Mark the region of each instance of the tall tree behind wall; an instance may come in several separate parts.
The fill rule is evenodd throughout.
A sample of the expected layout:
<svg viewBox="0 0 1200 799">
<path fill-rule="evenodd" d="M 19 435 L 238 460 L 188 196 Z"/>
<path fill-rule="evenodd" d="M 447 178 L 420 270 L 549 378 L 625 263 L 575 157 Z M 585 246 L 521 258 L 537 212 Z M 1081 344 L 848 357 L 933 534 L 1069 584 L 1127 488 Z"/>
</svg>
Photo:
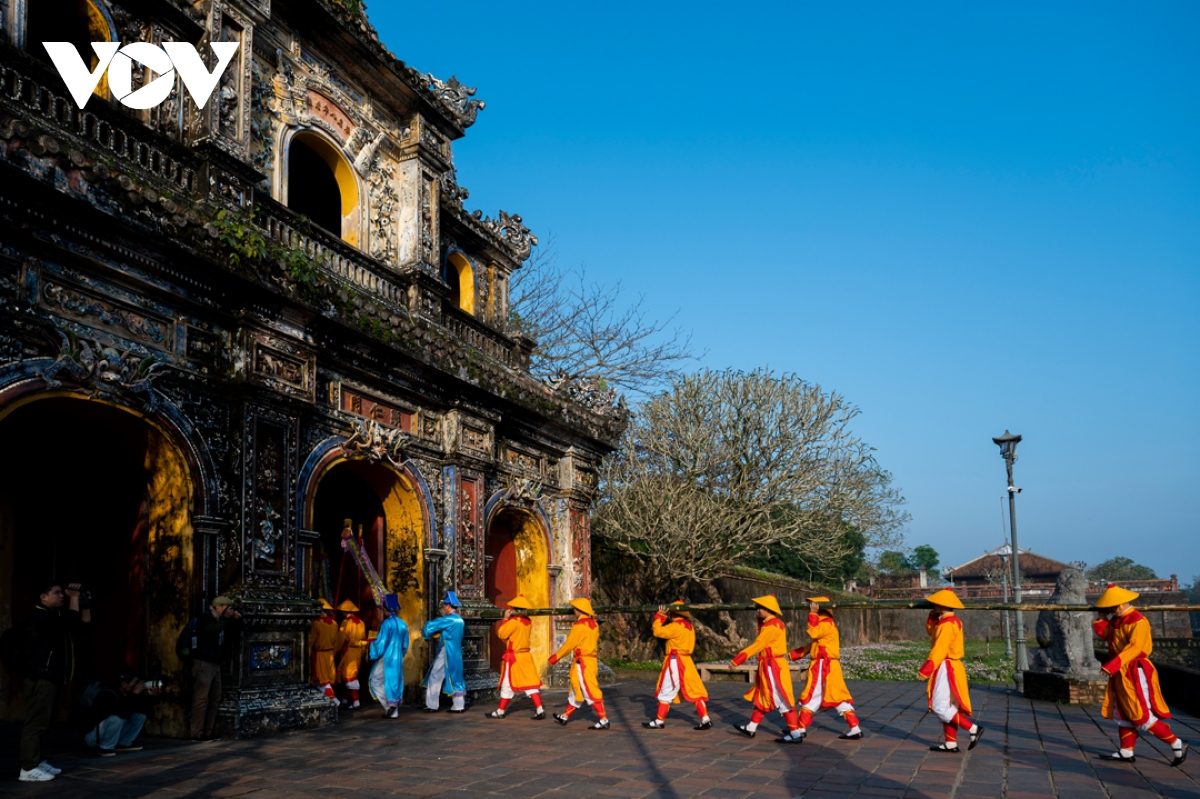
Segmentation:
<svg viewBox="0 0 1200 799">
<path fill-rule="evenodd" d="M 900 508 L 904 500 L 891 484 L 891 475 L 876 462 L 872 448 L 852 434 L 848 425 L 860 412 L 842 397 L 792 375 L 777 376 L 766 371 L 705 371 L 675 378 L 669 390 L 640 405 L 619 448 L 606 463 L 593 529 L 598 541 L 638 561 L 650 585 L 660 585 L 662 591 L 678 593 L 691 584 L 701 586 L 712 602 L 722 601 L 713 579 L 739 562 L 780 548 L 802 556 L 816 573 L 833 573 L 853 550 L 843 533 L 847 526 L 856 529 L 873 548 L 895 544 L 909 516 Z M 723 633 L 697 624 L 698 631 L 712 646 L 741 646 L 732 618 L 722 613 Z"/>
</svg>

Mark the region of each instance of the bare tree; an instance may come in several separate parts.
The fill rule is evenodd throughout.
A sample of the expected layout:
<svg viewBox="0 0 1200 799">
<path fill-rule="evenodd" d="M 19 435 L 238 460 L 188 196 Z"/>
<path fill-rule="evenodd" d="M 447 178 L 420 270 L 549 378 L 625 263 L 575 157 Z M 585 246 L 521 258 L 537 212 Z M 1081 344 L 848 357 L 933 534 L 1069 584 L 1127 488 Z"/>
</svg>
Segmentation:
<svg viewBox="0 0 1200 799">
<path fill-rule="evenodd" d="M 891 485 L 891 476 L 877 464 L 871 448 L 851 433 L 848 425 L 860 412 L 841 397 L 792 375 L 776 376 L 768 371 L 706 371 L 674 378 L 670 390 L 643 403 L 627 430 L 622 445 L 606 464 L 593 531 L 602 541 L 635 559 L 666 588 L 682 589 L 690 583 L 701 587 L 714 603 L 722 600 L 713 580 L 742 559 L 778 546 L 792 550 L 819 568 L 834 570 L 847 553 L 846 524 L 860 530 L 871 547 L 894 545 L 909 516 L 900 509 L 903 499 Z M 731 616 L 722 613 L 723 636 L 698 624 L 707 644 L 734 649 L 741 643 Z"/>
<path fill-rule="evenodd" d="M 537 249 L 525 266 L 514 273 L 510 283 L 510 330 L 537 340 L 530 371 L 542 380 L 597 381 L 601 388 L 626 391 L 632 399 L 640 400 L 678 374 L 684 362 L 695 359 L 690 335 L 679 328 L 669 329 L 675 316 L 662 321 L 649 317 L 644 295 L 628 303 L 620 283 L 606 285 L 588 281 L 585 271 L 566 269 L 560 263 L 552 236 L 545 245 Z"/>
</svg>

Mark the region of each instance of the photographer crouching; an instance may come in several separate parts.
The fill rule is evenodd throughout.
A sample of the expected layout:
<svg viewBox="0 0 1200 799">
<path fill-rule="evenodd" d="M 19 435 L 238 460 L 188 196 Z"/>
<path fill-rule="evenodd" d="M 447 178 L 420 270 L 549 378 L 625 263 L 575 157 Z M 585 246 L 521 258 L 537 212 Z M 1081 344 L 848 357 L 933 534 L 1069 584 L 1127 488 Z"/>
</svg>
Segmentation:
<svg viewBox="0 0 1200 799">
<path fill-rule="evenodd" d="M 114 682 L 97 686 L 81 721 L 85 729 L 84 740 L 89 747 L 96 748 L 100 757 L 111 757 L 117 753 L 138 751 L 143 748 L 135 742 L 151 710 L 151 704 L 160 694 L 162 685 L 161 681 L 145 682 L 136 674 L 123 673 Z"/>
</svg>

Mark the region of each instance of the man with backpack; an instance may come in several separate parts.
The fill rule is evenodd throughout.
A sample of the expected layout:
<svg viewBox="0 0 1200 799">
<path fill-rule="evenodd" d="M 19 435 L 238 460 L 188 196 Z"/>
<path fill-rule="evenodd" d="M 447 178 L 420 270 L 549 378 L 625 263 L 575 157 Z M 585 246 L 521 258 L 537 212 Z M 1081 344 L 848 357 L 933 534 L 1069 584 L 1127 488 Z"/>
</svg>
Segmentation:
<svg viewBox="0 0 1200 799">
<path fill-rule="evenodd" d="M 41 738 L 49 728 L 63 682 L 73 673 L 75 664 L 73 646 L 70 634 L 82 624 L 92 621 L 90 608 L 81 609 L 80 600 L 82 587 L 76 583 L 70 584 L 65 591 L 60 583 L 50 581 L 39 594 L 39 602 L 32 615 L 26 620 L 22 640 L 22 660 L 24 664 L 26 718 L 22 729 L 20 749 L 21 761 L 20 781 L 37 782 L 53 780 L 61 771 L 41 758 Z"/>
<path fill-rule="evenodd" d="M 212 740 L 222 688 L 221 677 L 221 666 L 228 656 L 231 629 L 242 617 L 241 613 L 234 609 L 234 600 L 224 596 L 220 596 L 213 600 L 209 609 L 194 620 L 193 638 L 196 646 L 189 652 L 193 660 L 191 671 L 193 693 L 190 726 L 191 739 L 196 742 Z"/>
</svg>

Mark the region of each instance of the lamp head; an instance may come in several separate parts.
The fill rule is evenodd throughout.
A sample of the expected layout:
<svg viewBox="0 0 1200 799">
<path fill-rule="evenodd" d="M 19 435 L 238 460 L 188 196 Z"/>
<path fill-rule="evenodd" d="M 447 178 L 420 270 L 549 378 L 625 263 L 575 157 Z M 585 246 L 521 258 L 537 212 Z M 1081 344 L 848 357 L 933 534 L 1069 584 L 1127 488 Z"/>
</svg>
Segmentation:
<svg viewBox="0 0 1200 799">
<path fill-rule="evenodd" d="M 1017 445 L 1022 439 L 1022 435 L 1013 435 L 1007 429 L 1002 437 L 993 437 L 993 442 L 999 446 L 1002 459 L 1014 461 L 1017 459 Z"/>
</svg>

